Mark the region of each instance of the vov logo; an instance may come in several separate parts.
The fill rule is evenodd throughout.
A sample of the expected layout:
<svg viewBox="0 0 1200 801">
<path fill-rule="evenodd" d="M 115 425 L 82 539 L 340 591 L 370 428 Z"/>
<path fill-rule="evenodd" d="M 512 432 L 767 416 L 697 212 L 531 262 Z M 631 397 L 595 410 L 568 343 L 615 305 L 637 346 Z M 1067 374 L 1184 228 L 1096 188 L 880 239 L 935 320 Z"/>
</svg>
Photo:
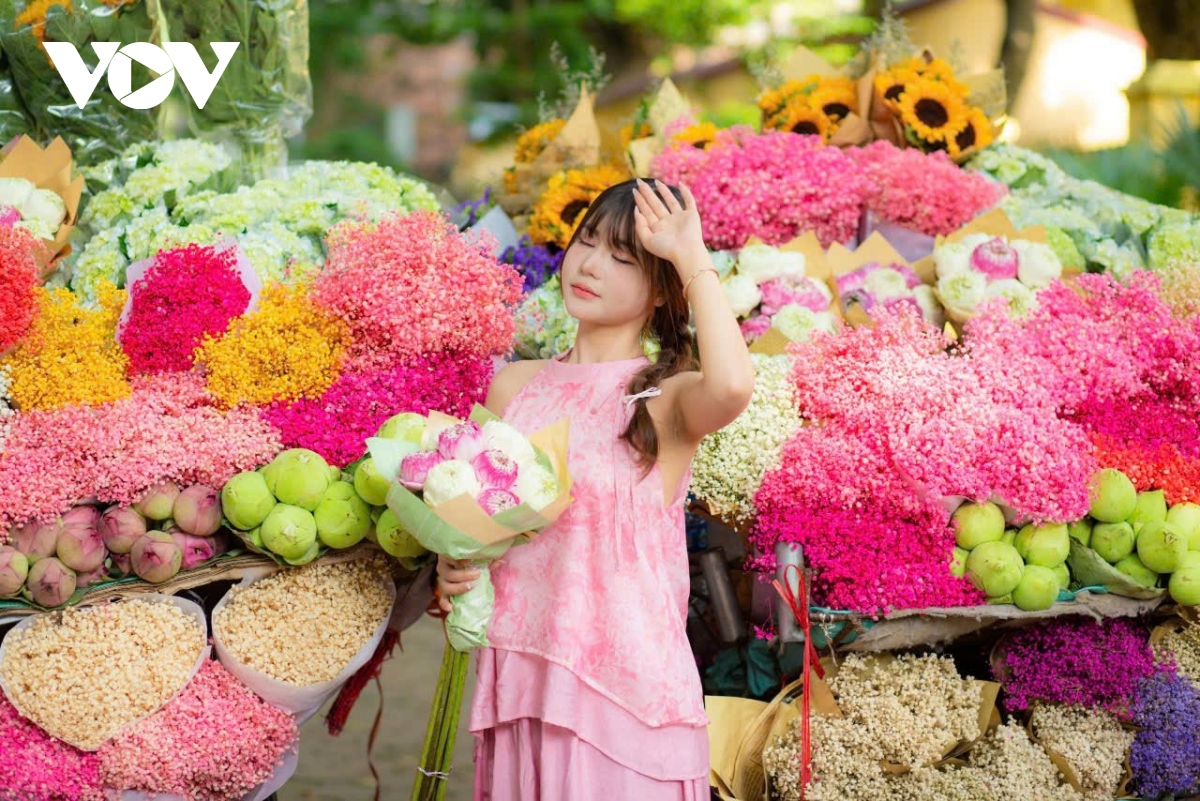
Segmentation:
<svg viewBox="0 0 1200 801">
<path fill-rule="evenodd" d="M 166 42 L 160 46 L 143 42 L 122 45 L 116 42 L 93 42 L 92 47 L 98 58 L 98 65 L 90 72 L 74 44 L 62 42 L 44 42 L 47 52 L 79 108 L 85 108 L 101 78 L 107 73 L 108 85 L 114 96 L 125 106 L 135 109 L 149 109 L 160 105 L 170 95 L 177 72 L 198 108 L 203 109 L 241 42 L 214 42 L 209 44 L 219 60 L 211 74 L 205 67 L 195 48 L 190 43 Z M 135 91 L 132 88 L 132 65 L 135 60 L 160 76 Z"/>
</svg>

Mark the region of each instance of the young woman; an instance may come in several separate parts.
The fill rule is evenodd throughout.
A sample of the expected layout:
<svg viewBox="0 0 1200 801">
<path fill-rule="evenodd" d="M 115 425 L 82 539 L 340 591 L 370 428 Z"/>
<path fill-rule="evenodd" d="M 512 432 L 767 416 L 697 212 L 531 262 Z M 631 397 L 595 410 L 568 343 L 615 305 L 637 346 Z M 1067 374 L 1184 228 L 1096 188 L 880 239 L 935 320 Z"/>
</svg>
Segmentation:
<svg viewBox="0 0 1200 801">
<path fill-rule="evenodd" d="M 692 459 L 701 439 L 734 420 L 749 403 L 754 371 L 743 338 L 703 243 L 695 201 L 688 189 L 632 180 L 606 189 L 590 206 L 566 252 L 560 274 L 566 309 L 580 323 L 573 348 L 553 360 L 513 362 L 497 374 L 488 394 L 487 407 L 527 434 L 566 416 L 570 418 L 569 464 L 575 501 L 555 524 L 527 545 L 513 549 L 493 567 L 496 601 L 489 637 L 492 647 L 481 652 L 470 729 L 476 736 L 475 799 L 490 801 L 699 801 L 708 798 L 708 745 L 701 684 L 685 633 L 689 579 L 683 512 Z M 470 565 L 443 558 L 438 566 L 440 596 L 445 609 L 479 577 Z M 644 343 L 653 337 L 661 347 L 654 362 L 644 356 Z M 688 316 L 694 318 L 701 361 L 697 370 Z"/>
</svg>

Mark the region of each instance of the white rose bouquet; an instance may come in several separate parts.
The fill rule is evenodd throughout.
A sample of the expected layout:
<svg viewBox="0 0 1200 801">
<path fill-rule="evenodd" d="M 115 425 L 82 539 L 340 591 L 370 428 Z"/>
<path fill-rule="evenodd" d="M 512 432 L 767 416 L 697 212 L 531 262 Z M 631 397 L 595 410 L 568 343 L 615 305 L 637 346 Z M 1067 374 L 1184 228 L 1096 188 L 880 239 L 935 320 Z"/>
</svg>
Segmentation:
<svg viewBox="0 0 1200 801">
<path fill-rule="evenodd" d="M 568 419 L 564 419 L 527 437 L 477 404 L 468 421 L 432 412 L 420 430 L 412 425 L 403 437 L 375 437 L 366 441 L 377 474 L 390 483 L 385 502 L 394 519 L 385 524 L 382 516 L 376 530 L 382 547 L 390 552 L 401 550 L 391 541 L 399 537 L 411 538 L 428 551 L 477 562 L 482 574 L 472 590 L 456 598 L 446 626 L 451 645 L 460 652 L 488 645 L 486 631 L 494 606 L 494 591 L 486 564 L 502 556 L 511 546 L 525 542 L 553 523 L 571 502 L 571 480 L 567 470 Z"/>
</svg>

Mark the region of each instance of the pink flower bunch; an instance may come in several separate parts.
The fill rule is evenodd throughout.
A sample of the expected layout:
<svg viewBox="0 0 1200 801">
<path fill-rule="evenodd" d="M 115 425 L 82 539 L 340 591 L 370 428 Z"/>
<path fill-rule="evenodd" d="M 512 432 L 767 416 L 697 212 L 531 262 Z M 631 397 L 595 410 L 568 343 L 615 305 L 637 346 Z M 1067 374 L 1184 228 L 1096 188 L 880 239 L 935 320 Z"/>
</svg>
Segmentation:
<svg viewBox="0 0 1200 801">
<path fill-rule="evenodd" d="M 100 777 L 100 759 L 96 754 L 84 752 L 49 736 L 39 727 L 23 718 L 4 696 L 0 694 L 0 799 L 44 799 L 58 801 L 103 801 L 106 797 Z"/>
<path fill-rule="evenodd" d="M 321 397 L 269 405 L 262 410 L 263 418 L 281 432 L 284 446 L 309 448 L 319 453 L 332 464 L 343 467 L 363 455 L 367 438 L 374 436 L 380 425 L 393 415 L 402 412 L 414 412 L 424 415 L 433 409 L 458 418 L 466 418 L 475 402 L 481 402 L 492 373 L 491 359 L 438 352 L 385 369 L 343 373 Z"/>
<path fill-rule="evenodd" d="M 486 243 L 467 242 L 444 216 L 431 212 L 417 212 L 407 215 L 389 214 L 377 225 L 346 222 L 334 228 L 327 237 L 329 254 L 325 268 L 313 281 L 312 300 L 349 324 L 353 337 L 345 370 L 385 369 L 427 353 L 445 351 L 480 357 L 504 353 L 510 349 L 514 331 L 512 308 L 521 300 L 523 277 L 510 265 L 502 264 L 487 254 Z"/>
<path fill-rule="evenodd" d="M 34 290 L 39 282 L 39 269 L 35 255 L 42 246 L 26 229 L 0 226 L 0 355 L 12 347 L 26 334 L 37 312 L 38 302 Z"/>
<path fill-rule="evenodd" d="M 846 243 L 855 236 L 870 186 L 852 159 L 839 148 L 823 146 L 819 138 L 784 132 L 755 133 L 750 126 L 736 126 L 719 132 L 709 149 L 667 148 L 656 157 L 651 168 L 652 175 L 673 184 L 686 183 L 696 198 L 708 246 L 714 249 L 741 248 L 752 235 L 772 245 L 782 244 L 809 230 L 814 231 L 824 247 L 836 242 Z"/>
<path fill-rule="evenodd" d="M 1139 490 L 1162 489 L 1169 503 L 1200 502 L 1200 404 L 1155 397 L 1134 399 L 1127 402 L 1092 403 L 1085 406 L 1072 418 L 1087 430 L 1100 465 L 1119 469 L 1130 477 Z"/>
<path fill-rule="evenodd" d="M 809 309 L 814 312 L 828 311 L 830 304 L 830 297 L 815 286 L 815 280 L 806 276 L 793 276 L 789 275 L 767 281 L 759 285 L 761 296 L 761 314 L 771 317 L 786 305 L 795 304 Z"/>
<path fill-rule="evenodd" d="M 295 717 L 264 702 L 222 667 L 218 661 L 207 661 L 181 694 L 152 715 L 127 727 L 98 750 L 100 769 L 106 786 L 155 793 L 168 793 L 210 801 L 239 798 L 268 779 L 299 739 Z"/>
<path fill-rule="evenodd" d="M 925 153 L 915 148 L 898 148 L 889 142 L 880 140 L 863 147 L 847 151 L 866 181 L 866 207 L 890 221 L 932 236 L 950 234 L 985 210 L 995 205 L 1008 192 L 1006 187 L 979 174 L 962 170 L 943 152 Z"/>
<path fill-rule="evenodd" d="M 1081 618 L 1064 618 L 1018 630 L 1004 641 L 993 667 L 996 679 L 1002 683 L 1006 696 L 1005 706 L 1011 710 L 1023 710 L 1038 701 L 1060 704 L 1075 704 L 1090 708 L 1104 708 L 1127 719 L 1136 698 L 1139 682 L 1158 671 L 1146 632 L 1135 623 L 1121 619 L 1098 621 Z"/>
<path fill-rule="evenodd" d="M 131 397 L 98 406 L 66 406 L 53 410 L 25 412 L 14 417 L 5 449 L 0 455 L 0 528 L 34 518 L 49 518 L 61 513 L 82 497 L 94 496 L 103 502 L 134 503 L 150 487 L 166 479 L 185 485 L 196 483 L 219 487 L 239 471 L 251 469 L 269 460 L 283 448 L 277 430 L 261 418 L 257 409 L 238 407 L 223 413 L 205 391 L 204 378 L 193 373 L 169 373 L 135 378 Z"/>
<path fill-rule="evenodd" d="M 129 359 L 130 374 L 190 370 L 193 365 L 193 353 L 205 335 L 218 336 L 226 331 L 231 320 L 245 312 L 252 298 L 235 267 L 236 250 L 191 244 L 177 249 L 159 252 L 151 266 L 131 287 L 129 313 L 118 338 Z"/>
<path fill-rule="evenodd" d="M 955 539 L 948 513 L 938 500 L 915 492 L 888 462 L 878 438 L 869 432 L 853 437 L 836 425 L 814 424 L 802 428 L 784 447 L 779 468 L 767 474 L 754 501 L 759 513 L 753 539 L 761 555 L 753 566 L 763 572 L 774 571 L 774 545 L 785 541 L 803 546 L 806 563 L 815 568 L 814 602 L 825 607 L 874 614 L 892 609 L 961 606 L 984 602 L 984 596 L 965 580 L 951 575 L 948 563 Z"/>
</svg>

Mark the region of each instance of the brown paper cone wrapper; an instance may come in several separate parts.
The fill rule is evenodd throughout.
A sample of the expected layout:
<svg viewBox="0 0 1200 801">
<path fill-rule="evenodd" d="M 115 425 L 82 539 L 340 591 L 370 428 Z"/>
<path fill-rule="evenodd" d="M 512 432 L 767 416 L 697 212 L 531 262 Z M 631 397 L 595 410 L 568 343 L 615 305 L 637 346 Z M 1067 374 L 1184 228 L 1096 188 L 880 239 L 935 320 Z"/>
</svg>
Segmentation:
<svg viewBox="0 0 1200 801">
<path fill-rule="evenodd" d="M 580 100 L 560 132 L 534 160 L 527 164 L 515 164 L 512 168 L 514 175 L 514 191 L 500 197 L 500 205 L 508 214 L 513 215 L 528 211 L 543 193 L 550 176 L 562 170 L 594 166 L 601 161 L 601 133 L 594 114 L 594 98 L 585 87 L 581 91 Z"/>
<path fill-rule="evenodd" d="M 833 243 L 825 254 L 829 272 L 826 282 L 835 299 L 835 307 L 840 310 L 841 315 L 847 323 L 856 327 L 873 325 L 868 313 L 859 304 L 852 304 L 845 309 L 837 287 L 837 277 L 853 271 L 868 263 L 875 262 L 883 265 L 896 264 L 913 267 L 916 272 L 921 275 L 887 240 L 880 232 L 874 232 L 865 241 L 852 251 L 839 243 Z"/>
<path fill-rule="evenodd" d="M 30 181 L 36 188 L 49 190 L 61 197 L 66 208 L 66 217 L 52 240 L 41 240 L 45 248 L 37 254 L 43 279 L 55 270 L 59 261 L 70 253 L 69 237 L 76 223 L 80 202 L 84 187 L 84 177 L 72 175 L 72 157 L 70 149 L 60 136 L 43 150 L 34 140 L 22 135 L 14 142 L 6 146 L 0 166 L 0 178 L 23 178 Z"/>
</svg>

